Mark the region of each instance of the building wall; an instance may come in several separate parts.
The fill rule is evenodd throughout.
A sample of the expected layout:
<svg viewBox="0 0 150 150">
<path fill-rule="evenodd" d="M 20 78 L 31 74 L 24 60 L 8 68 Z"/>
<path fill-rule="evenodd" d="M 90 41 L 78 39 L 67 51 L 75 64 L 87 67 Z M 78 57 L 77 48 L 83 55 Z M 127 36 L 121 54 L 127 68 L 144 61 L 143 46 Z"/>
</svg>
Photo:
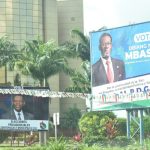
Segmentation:
<svg viewBox="0 0 150 150">
<path fill-rule="evenodd" d="M 59 44 L 60 44 L 67 40 L 70 40 L 70 33 L 72 29 L 77 29 L 81 31 L 83 31 L 83 0 L 57 0 L 58 10 L 58 31 L 59 35 L 58 38 Z"/>
<path fill-rule="evenodd" d="M 45 41 L 54 40 L 58 45 L 58 21 L 57 8 L 57 4 L 56 0 L 43 0 L 43 27 L 44 39 Z M 59 98 L 52 98 L 50 101 L 49 106 L 49 110 L 50 116 L 52 116 L 54 112 L 60 112 L 60 102 Z M 48 81 L 50 88 L 53 91 L 59 91 L 59 74 L 56 75 L 51 77 L 50 77 Z"/>
<path fill-rule="evenodd" d="M 83 32 L 83 4 L 82 0 L 4 0 L 0 2 L 0 26 L 1 24 L 0 33 L 0 37 L 6 35 L 8 36 L 10 40 L 16 44 L 18 48 L 22 48 L 25 44 L 25 40 L 31 40 L 36 39 L 39 35 L 45 42 L 49 40 L 54 40 L 58 45 L 68 40 L 71 38 L 70 33 L 72 29 L 78 29 Z M 50 113 L 51 117 L 54 112 L 62 112 L 66 111 L 68 107 L 75 105 L 79 105 L 79 100 L 75 100 L 71 99 L 68 103 L 68 99 L 60 100 L 57 98 L 53 99 L 52 98 L 49 106 L 50 108 Z M 70 82 L 69 77 L 61 73 L 49 78 L 49 84 L 52 91 L 64 91 L 65 88 L 69 86 Z M 7 81 L 12 83 L 13 86 L 15 75 L 18 73 L 20 73 L 22 85 L 30 85 L 35 86 L 39 84 L 29 76 L 24 76 L 17 70 L 14 71 L 8 71 L 7 76 Z M 78 68 L 81 62 L 78 58 L 78 60 L 69 60 L 69 64 L 74 68 Z M 0 82 L 5 84 L 5 70 L 3 66 L 0 70 Z M 84 105 L 83 101 L 80 102 Z"/>
<path fill-rule="evenodd" d="M 5 79 L 5 67 L 1 67 L 0 70 L 0 83 L 4 83 Z"/>
<path fill-rule="evenodd" d="M 55 41 L 58 45 L 58 21 L 57 8 L 57 4 L 56 0 L 43 0 L 43 19 L 44 17 L 43 21 L 44 27 L 43 26 L 44 31 L 44 35 L 45 41 L 52 40 L 50 39 L 54 40 L 55 40 Z"/>
<path fill-rule="evenodd" d="M 68 40 L 68 41 L 71 40 L 71 32 L 73 29 L 77 29 L 83 32 L 84 27 L 83 20 L 83 0 L 57 0 L 58 10 L 58 40 L 59 44 L 61 44 Z M 64 98 L 60 100 L 60 106 L 61 104 L 60 112 L 62 113 L 69 109 L 68 108 L 76 106 L 82 110 L 85 110 L 85 100 L 77 98 Z M 64 91 L 71 83 L 70 79 L 66 74 L 62 73 L 60 73 L 60 78 L 59 82 L 60 86 L 60 91 Z M 81 60 L 79 59 L 69 59 L 69 63 L 72 68 L 76 69 L 81 70 L 80 66 L 81 62 Z"/>
<path fill-rule="evenodd" d="M 0 37 L 5 35 L 9 37 L 8 38 L 18 46 L 18 50 L 19 49 L 24 46 L 25 40 L 31 40 L 35 39 L 39 36 L 41 37 L 43 36 L 42 27 L 43 29 L 42 22 L 42 0 L 2 0 L 4 1 L 0 1 L 0 25 L 2 26 L 0 29 Z M 36 83 L 29 77 L 21 75 L 20 72 L 19 72 L 15 70 L 14 72 L 10 71 L 8 71 L 7 81 L 12 83 L 13 85 L 16 73 L 19 73 L 21 76 L 21 82 L 26 84 L 29 83 L 33 85 Z M 3 74 L 4 74 L 4 69 L 0 68 L 0 73 Z M 0 82 L 5 82 L 5 78 L 4 80 Z"/>
</svg>

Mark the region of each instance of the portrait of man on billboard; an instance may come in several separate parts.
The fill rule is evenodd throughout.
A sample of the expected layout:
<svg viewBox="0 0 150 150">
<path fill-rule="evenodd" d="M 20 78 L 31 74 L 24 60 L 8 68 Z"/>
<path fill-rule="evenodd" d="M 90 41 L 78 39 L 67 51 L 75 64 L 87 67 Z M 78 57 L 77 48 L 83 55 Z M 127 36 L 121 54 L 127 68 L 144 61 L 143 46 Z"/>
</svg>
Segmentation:
<svg viewBox="0 0 150 150">
<path fill-rule="evenodd" d="M 23 94 L 20 92 L 15 93 L 1 94 L 0 92 L 0 128 L 1 130 L 22 131 L 33 131 L 44 130 L 48 130 L 49 110 L 49 97 L 43 97 L 42 95 L 38 96 L 34 95 L 33 93 L 28 95 L 28 93 Z M 42 92 L 46 89 L 32 88 L 28 87 L 24 89 L 29 89 L 35 92 L 39 92 L 42 91 Z M 7 91 L 11 91 L 9 87 L 7 90 Z M 25 90 L 26 92 L 29 90 Z M 13 90 L 12 90 L 13 92 L 15 91 Z"/>
<path fill-rule="evenodd" d="M 112 83 L 118 81 L 124 80 L 126 78 L 125 67 L 124 62 L 122 60 L 114 58 L 113 59 L 111 55 L 112 49 L 112 41 L 113 43 L 112 36 L 108 33 L 104 33 L 100 36 L 99 43 L 99 49 L 101 53 L 101 56 L 97 62 L 92 65 L 92 86 L 94 87 L 106 84 Z"/>
<path fill-rule="evenodd" d="M 24 108 L 24 107 L 26 104 L 26 103 L 22 95 L 13 95 L 12 98 L 12 105 L 11 109 L 7 112 L 3 114 L 1 118 L 4 119 L 19 120 L 34 120 L 34 115 L 30 113 L 25 111 Z"/>
</svg>

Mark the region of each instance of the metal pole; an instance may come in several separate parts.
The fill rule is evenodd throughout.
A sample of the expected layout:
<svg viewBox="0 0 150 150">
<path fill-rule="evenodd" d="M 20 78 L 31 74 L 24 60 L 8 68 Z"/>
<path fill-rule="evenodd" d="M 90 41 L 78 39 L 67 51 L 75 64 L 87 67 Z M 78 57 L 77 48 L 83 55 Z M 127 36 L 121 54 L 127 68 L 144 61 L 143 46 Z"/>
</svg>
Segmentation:
<svg viewBox="0 0 150 150">
<path fill-rule="evenodd" d="M 55 115 L 55 139 L 57 142 L 57 117 L 58 117 L 56 112 Z"/>
<path fill-rule="evenodd" d="M 143 109 L 140 109 L 140 144 L 143 145 L 144 141 L 144 134 L 143 121 Z"/>
<path fill-rule="evenodd" d="M 41 145 L 46 144 L 46 131 L 39 131 L 39 144 Z"/>
<path fill-rule="evenodd" d="M 92 96 L 89 98 L 90 102 L 90 111 L 92 111 L 93 105 L 93 97 Z"/>
<path fill-rule="evenodd" d="M 127 111 L 127 137 L 129 140 L 131 135 L 130 134 L 130 111 L 129 110 L 125 110 Z"/>
<path fill-rule="evenodd" d="M 57 124 L 55 124 L 55 140 L 57 140 Z"/>
</svg>

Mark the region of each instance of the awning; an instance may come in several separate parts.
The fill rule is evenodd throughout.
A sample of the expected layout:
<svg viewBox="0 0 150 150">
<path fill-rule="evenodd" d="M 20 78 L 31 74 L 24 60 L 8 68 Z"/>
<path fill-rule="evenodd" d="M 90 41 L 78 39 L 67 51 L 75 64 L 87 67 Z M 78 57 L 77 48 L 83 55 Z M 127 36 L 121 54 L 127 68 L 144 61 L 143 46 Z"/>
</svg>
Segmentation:
<svg viewBox="0 0 150 150">
<path fill-rule="evenodd" d="M 114 104 L 107 106 L 101 107 L 97 109 L 93 110 L 96 111 L 108 111 L 123 110 L 136 109 L 140 109 L 149 108 L 150 106 L 150 99 L 146 100 L 136 101 L 124 103 Z"/>
</svg>

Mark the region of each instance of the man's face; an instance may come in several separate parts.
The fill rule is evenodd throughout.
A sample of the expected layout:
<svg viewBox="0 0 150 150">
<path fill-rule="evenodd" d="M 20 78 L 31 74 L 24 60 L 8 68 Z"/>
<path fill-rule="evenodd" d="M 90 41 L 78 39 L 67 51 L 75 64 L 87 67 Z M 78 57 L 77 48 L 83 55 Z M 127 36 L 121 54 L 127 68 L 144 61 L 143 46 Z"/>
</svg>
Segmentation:
<svg viewBox="0 0 150 150">
<path fill-rule="evenodd" d="M 103 58 L 108 59 L 108 58 L 110 55 L 112 47 L 112 42 L 110 37 L 109 36 L 106 36 L 102 37 L 102 38 L 100 42 L 100 46 L 101 54 Z"/>
<path fill-rule="evenodd" d="M 25 103 L 22 96 L 15 96 L 13 100 L 13 104 L 14 108 L 18 111 L 20 111 Z"/>
</svg>

